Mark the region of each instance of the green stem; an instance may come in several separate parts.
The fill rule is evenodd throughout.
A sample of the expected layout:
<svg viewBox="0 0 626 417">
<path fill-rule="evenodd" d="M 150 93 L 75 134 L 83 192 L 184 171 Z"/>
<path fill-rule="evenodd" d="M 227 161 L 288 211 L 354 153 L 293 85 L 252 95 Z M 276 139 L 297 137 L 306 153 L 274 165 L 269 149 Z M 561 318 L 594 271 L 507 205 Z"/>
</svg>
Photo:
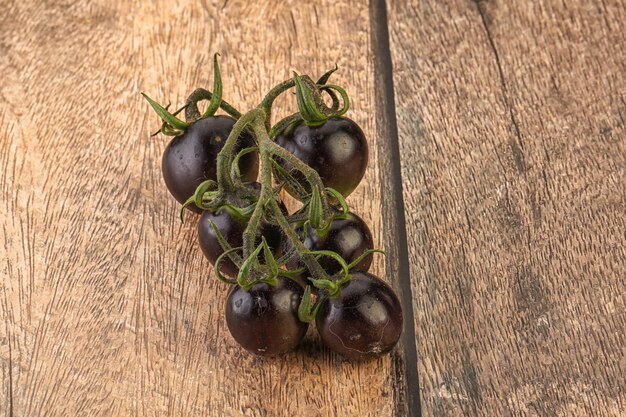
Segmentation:
<svg viewBox="0 0 626 417">
<path fill-rule="evenodd" d="M 233 127 L 222 149 L 217 156 L 217 176 L 218 188 L 220 194 L 235 190 L 235 185 L 233 180 L 230 175 L 230 170 L 232 163 L 234 151 L 239 137 L 247 125 L 251 123 L 254 119 L 263 115 L 262 110 L 258 109 L 254 109 L 239 118 Z"/>
<path fill-rule="evenodd" d="M 293 79 L 289 79 L 279 84 L 270 90 L 263 100 L 259 106 L 266 114 L 265 119 L 265 127 L 268 132 L 270 130 L 271 116 L 271 110 L 274 100 L 284 92 L 295 86 L 295 83 Z"/>
<path fill-rule="evenodd" d="M 309 251 L 300 240 L 300 238 L 295 231 L 290 225 L 285 217 L 282 214 L 275 217 L 278 224 L 287 237 L 295 247 L 304 264 L 305 264 L 315 279 L 330 279 L 328 275 L 321 266 L 315 257 L 307 252 Z M 274 199 L 269 203 L 273 211 L 277 210 L 280 212 L 278 205 Z"/>
<path fill-rule="evenodd" d="M 243 258 L 246 259 L 255 249 L 255 241 L 265 207 L 272 213 L 275 220 L 292 243 L 313 276 L 318 279 L 330 279 L 313 254 L 306 253 L 307 249 L 303 244 L 295 231 L 291 226 L 279 207 L 272 189 L 272 168 L 271 159 L 277 146 L 270 138 L 265 123 L 265 113 L 260 107 L 242 116 L 241 120 L 248 120 L 249 115 L 252 115 L 248 122 L 256 137 L 258 142 L 261 163 L 260 174 L 261 191 L 257 202 L 243 235 Z M 311 169 L 317 178 L 310 181 L 321 184 L 321 180 L 315 171 Z"/>
<path fill-rule="evenodd" d="M 274 157 L 278 157 L 289 163 L 293 168 L 301 173 L 309 184 L 311 192 L 317 192 L 325 219 L 331 211 L 323 183 L 317 172 L 289 152 L 272 141 L 269 135 L 271 110 L 274 100 L 282 93 L 293 87 L 295 83 L 293 79 L 279 84 L 270 91 L 258 107 L 239 117 L 220 152 L 217 157 L 217 172 L 218 194 L 224 196 L 238 192 L 238 185 L 230 175 L 237 141 L 244 129 L 249 128 L 255 137 L 260 157 L 260 176 L 261 190 L 243 235 L 243 259 L 250 259 L 257 252 L 256 239 L 260 225 L 266 211 L 277 224 L 292 244 L 301 260 L 305 264 L 313 278 L 319 280 L 330 280 L 329 276 L 324 270 L 313 254 L 309 253 L 296 232 L 280 209 L 272 187 L 272 162 Z M 200 95 L 192 98 L 207 97 L 209 93 L 200 89 L 193 93 Z M 197 106 L 191 105 L 193 114 L 194 106 L 197 113 Z M 246 271 L 246 276 L 252 271 Z"/>
<path fill-rule="evenodd" d="M 274 142 L 269 142 L 268 146 L 271 150 L 272 154 L 283 159 L 293 166 L 298 171 L 302 173 L 307 181 L 310 185 L 312 190 L 316 189 L 324 191 L 325 187 L 318 173 L 312 168 L 303 162 L 288 151 Z M 322 205 L 325 216 L 329 211 L 328 201 L 324 192 L 321 196 Z"/>
<path fill-rule="evenodd" d="M 214 94 L 204 88 L 198 88 L 187 98 L 187 106 L 185 110 L 185 117 L 188 122 L 196 121 L 202 117 L 199 111 L 197 103 L 203 100 L 211 100 Z M 237 119 L 241 118 L 241 113 L 228 103 L 222 99 L 220 106 L 227 114 Z"/>
<path fill-rule="evenodd" d="M 295 113 L 283 119 L 278 122 L 270 128 L 269 133 L 270 139 L 274 140 L 279 134 L 283 134 L 287 135 L 289 131 L 293 129 L 298 122 L 302 121 L 302 117 L 299 113 Z"/>
<path fill-rule="evenodd" d="M 260 159 L 261 164 L 260 169 L 260 174 L 261 191 L 252 214 L 243 235 L 244 259 L 255 250 L 255 242 L 265 204 L 268 200 L 273 199 L 272 180 L 270 155 L 266 148 L 261 146 L 262 141 L 269 140 L 264 123 L 264 112 L 258 108 L 255 114 L 255 118 L 251 120 L 250 125 L 259 143 Z"/>
</svg>

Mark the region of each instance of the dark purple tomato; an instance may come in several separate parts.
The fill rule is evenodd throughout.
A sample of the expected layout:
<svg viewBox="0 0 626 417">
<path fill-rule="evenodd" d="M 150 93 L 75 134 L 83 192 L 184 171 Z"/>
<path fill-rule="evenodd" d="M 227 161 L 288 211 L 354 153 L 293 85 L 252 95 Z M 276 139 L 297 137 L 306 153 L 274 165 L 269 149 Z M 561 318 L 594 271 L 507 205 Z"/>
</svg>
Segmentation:
<svg viewBox="0 0 626 417">
<path fill-rule="evenodd" d="M 236 121 L 233 117 L 220 115 L 201 119 L 194 123 L 181 135 L 174 137 L 165 149 L 162 160 L 162 171 L 167 188 L 177 201 L 182 204 L 194 193 L 198 185 L 207 179 L 216 180 L 216 161 L 217 155 L 222 148 Z M 258 173 L 258 153 L 248 153 L 241 158 L 239 166 L 243 181 L 254 181 Z M 254 146 L 255 142 L 251 135 L 244 132 L 240 137 L 236 148 L 237 152 L 244 148 Z M 193 204 L 186 207 L 191 210 L 200 213 L 200 209 Z"/>
<path fill-rule="evenodd" d="M 332 251 L 338 254 L 349 264 L 355 260 L 366 251 L 373 249 L 373 239 L 370 231 L 367 225 L 360 217 L 353 213 L 348 213 L 345 219 L 337 218 L 332 221 L 328 229 L 323 231 L 317 231 L 309 226 L 307 230 L 306 238 L 303 243 L 308 250 L 325 250 Z M 332 274 L 341 271 L 341 265 L 330 257 L 319 257 L 319 263 L 327 273 Z M 371 265 L 373 256 L 370 254 L 361 260 L 353 269 L 363 271 L 368 271 Z M 295 269 L 304 266 L 296 260 L 289 263 L 289 269 Z M 302 236 L 304 231 L 300 230 L 297 232 Z"/>
<path fill-rule="evenodd" d="M 334 299 L 327 299 L 321 305 L 316 317 L 317 328 L 322 340 L 331 350 L 353 360 L 361 360 L 375 358 L 391 350 L 397 343 L 401 334 L 403 319 L 401 305 L 394 291 L 383 281 L 374 275 L 364 272 L 353 272 L 351 276 L 351 281 L 341 287 L 341 295 Z"/>
<path fill-rule="evenodd" d="M 298 317 L 298 309 L 304 292 L 302 287 L 294 281 L 284 278 L 279 278 L 278 286 L 274 287 L 264 283 L 256 284 L 247 292 L 237 285 L 230 291 L 226 303 L 226 322 L 232 336 L 245 349 L 258 355 L 275 355 L 287 352 L 296 347 L 306 334 L 308 324 L 300 321 Z"/>
<path fill-rule="evenodd" d="M 203 212 L 198 223 L 198 232 L 199 244 L 206 258 L 214 265 L 218 258 L 224 251 L 217 239 L 217 236 L 210 222 L 213 221 L 224 238 L 233 248 L 243 246 L 243 233 L 248 223 L 249 218 L 241 216 L 228 207 L 219 208 L 215 213 L 208 211 Z M 257 235 L 257 244 L 261 243 L 261 236 L 264 236 L 273 254 L 278 258 L 282 251 L 284 235 L 278 226 L 262 222 L 260 231 Z M 238 268 L 229 258 L 225 257 L 220 264 L 220 270 L 225 276 L 235 277 L 238 273 Z M 285 213 L 288 212 L 281 201 L 281 208 Z"/>
<path fill-rule="evenodd" d="M 347 196 L 357 187 L 364 175 L 368 161 L 368 146 L 363 132 L 357 124 L 351 120 L 343 117 L 330 118 L 323 126 L 311 127 L 302 122 L 288 135 L 281 134 L 276 137 L 276 143 L 284 148 L 318 172 L 325 186 L 333 188 L 340 192 L 343 196 Z M 285 169 L 289 170 L 293 167 L 282 159 L 277 160 Z"/>
</svg>

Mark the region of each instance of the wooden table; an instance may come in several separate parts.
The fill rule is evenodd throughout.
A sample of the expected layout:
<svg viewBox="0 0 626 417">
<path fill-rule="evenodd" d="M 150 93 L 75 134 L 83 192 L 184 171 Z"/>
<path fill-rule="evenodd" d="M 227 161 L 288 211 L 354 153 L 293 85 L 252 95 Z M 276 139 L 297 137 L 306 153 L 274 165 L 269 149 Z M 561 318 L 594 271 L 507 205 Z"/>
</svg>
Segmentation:
<svg viewBox="0 0 626 417">
<path fill-rule="evenodd" d="M 626 416 L 625 307 L 626 248 L 626 5 L 622 0 L 520 1 L 324 1 L 4 0 L 0 21 L 0 416 L 408 416 Z M 160 123 L 138 93 L 144 90 L 160 101 L 180 104 L 194 87 L 211 85 L 211 55 L 220 52 L 227 99 L 244 110 L 256 104 L 270 87 L 290 76 L 292 68 L 316 76 L 338 63 L 336 82 L 345 86 L 352 97 L 351 114 L 370 138 L 371 160 L 365 180 L 348 201 L 371 225 L 377 244 L 388 252 L 372 268 L 400 291 L 407 323 L 400 345 L 392 354 L 364 365 L 349 363 L 320 347 L 313 329 L 297 352 L 275 359 L 256 358 L 241 350 L 230 337 L 223 319 L 224 286 L 215 280 L 195 241 L 195 218 L 179 225 L 176 204 L 164 189 L 159 162 L 167 139 L 148 136 Z M 290 97 L 280 102 L 279 113 L 286 114 L 295 104 Z"/>
</svg>

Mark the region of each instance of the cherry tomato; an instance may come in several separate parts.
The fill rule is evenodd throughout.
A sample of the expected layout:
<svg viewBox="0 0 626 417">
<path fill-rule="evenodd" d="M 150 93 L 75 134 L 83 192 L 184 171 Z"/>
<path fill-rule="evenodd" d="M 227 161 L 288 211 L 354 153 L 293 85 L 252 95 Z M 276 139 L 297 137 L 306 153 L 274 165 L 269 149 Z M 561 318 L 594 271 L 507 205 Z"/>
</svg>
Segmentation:
<svg viewBox="0 0 626 417">
<path fill-rule="evenodd" d="M 230 291 L 226 303 L 226 322 L 232 336 L 243 348 L 258 355 L 275 355 L 287 352 L 295 348 L 304 337 L 309 324 L 300 321 L 298 317 L 298 309 L 304 292 L 302 287 L 291 279 L 279 278 L 278 286 L 274 287 L 264 283 L 256 284 L 247 292 L 237 285 Z"/>
<path fill-rule="evenodd" d="M 198 237 L 200 246 L 206 258 L 214 265 L 218 258 L 224 251 L 210 222 L 213 221 L 222 235 L 232 248 L 243 246 L 243 234 L 248 224 L 249 218 L 242 216 L 238 213 L 227 206 L 223 206 L 214 213 L 210 211 L 204 211 L 199 220 L 198 225 Z M 257 244 L 261 243 L 261 236 L 264 236 L 272 252 L 277 258 L 281 255 L 282 251 L 284 235 L 278 226 L 262 222 L 259 233 L 257 235 Z M 225 257 L 220 264 L 220 270 L 225 276 L 235 277 L 238 273 L 238 268 L 229 258 Z M 287 211 L 283 203 L 281 202 L 281 208 L 285 214 Z"/>
<path fill-rule="evenodd" d="M 162 159 L 162 172 L 167 188 L 177 201 L 182 204 L 193 194 L 200 183 L 209 179 L 216 180 L 216 159 L 236 121 L 233 117 L 220 115 L 207 117 L 199 120 L 194 123 L 181 135 L 174 137 L 165 149 Z M 258 154 L 253 152 L 242 156 L 239 166 L 243 181 L 255 181 L 258 171 Z M 237 151 L 255 145 L 253 137 L 249 134 L 244 132 L 240 137 L 236 149 Z M 200 209 L 194 205 L 188 205 L 188 209 L 200 213 Z"/>
<path fill-rule="evenodd" d="M 351 281 L 341 287 L 341 295 L 334 299 L 327 299 L 321 304 L 316 317 L 316 325 L 322 340 L 331 350 L 353 360 L 361 360 L 375 358 L 391 350 L 397 343 L 401 334 L 403 321 L 401 305 L 398 298 L 392 289 L 383 281 L 374 275 L 364 272 L 353 272 L 351 276 Z"/>
<path fill-rule="evenodd" d="M 309 226 L 307 229 L 306 237 L 303 242 L 305 247 L 309 250 L 326 250 L 336 252 L 340 256 L 349 264 L 355 260 L 366 251 L 373 249 L 373 239 L 370 230 L 367 225 L 360 217 L 353 213 L 348 213 L 345 218 L 338 218 L 334 219 L 326 230 L 318 231 Z M 326 272 L 332 275 L 341 270 L 341 265 L 336 261 L 328 257 L 320 257 L 319 262 Z M 361 260 L 358 264 L 353 269 L 365 272 L 369 270 L 373 257 L 371 253 Z M 303 266 L 303 264 L 295 260 L 289 263 L 289 269 L 296 269 Z M 298 232 L 302 237 L 304 233 L 301 228 Z M 300 278 L 300 280 L 304 279 L 307 274 L 303 274 Z"/>
<path fill-rule="evenodd" d="M 364 175 L 368 160 L 368 146 L 363 132 L 357 124 L 348 118 L 340 117 L 333 117 L 322 125 L 315 127 L 310 127 L 303 123 L 299 124 L 289 135 L 279 134 L 275 142 L 318 172 L 325 186 L 333 188 L 340 192 L 343 196 L 347 196 L 357 187 Z M 291 170 L 293 166 L 281 159 L 276 159 L 284 169 Z"/>
</svg>

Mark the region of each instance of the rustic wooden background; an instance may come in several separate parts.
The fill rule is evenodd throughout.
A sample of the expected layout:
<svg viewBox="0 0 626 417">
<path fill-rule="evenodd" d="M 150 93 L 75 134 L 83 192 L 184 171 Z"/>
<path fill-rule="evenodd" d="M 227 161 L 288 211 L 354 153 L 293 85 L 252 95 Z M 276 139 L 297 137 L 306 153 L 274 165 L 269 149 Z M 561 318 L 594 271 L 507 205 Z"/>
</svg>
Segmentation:
<svg viewBox="0 0 626 417">
<path fill-rule="evenodd" d="M 621 0 L 582 1 L 426 0 L 396 1 L 194 0 L 2 0 L 0 11 L 0 416 L 583 416 L 626 416 L 626 248 L 626 4 Z M 370 224 L 378 244 L 389 252 L 386 260 L 379 258 L 373 269 L 401 291 L 407 325 L 401 343 L 393 354 L 367 364 L 347 363 L 319 346 L 313 330 L 299 350 L 280 359 L 257 359 L 239 349 L 228 333 L 222 316 L 225 287 L 214 280 L 197 246 L 192 218 L 181 226 L 176 219 L 177 206 L 165 190 L 158 164 L 167 139 L 148 137 L 160 123 L 138 93 L 143 90 L 162 102 L 180 103 L 196 86 L 211 86 L 211 53 L 221 51 L 226 98 L 244 110 L 256 104 L 271 86 L 289 77 L 291 68 L 316 75 L 338 63 L 337 82 L 346 86 L 353 100 L 351 115 L 364 129 L 371 143 L 371 162 L 365 180 L 349 201 Z M 294 100 L 284 99 L 278 111 L 286 113 Z"/>
</svg>

